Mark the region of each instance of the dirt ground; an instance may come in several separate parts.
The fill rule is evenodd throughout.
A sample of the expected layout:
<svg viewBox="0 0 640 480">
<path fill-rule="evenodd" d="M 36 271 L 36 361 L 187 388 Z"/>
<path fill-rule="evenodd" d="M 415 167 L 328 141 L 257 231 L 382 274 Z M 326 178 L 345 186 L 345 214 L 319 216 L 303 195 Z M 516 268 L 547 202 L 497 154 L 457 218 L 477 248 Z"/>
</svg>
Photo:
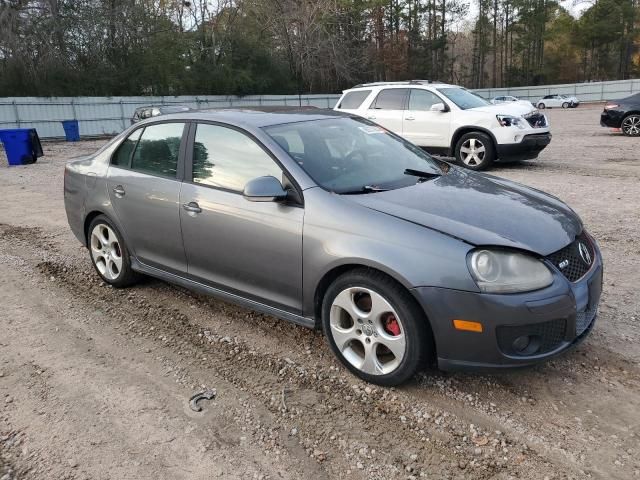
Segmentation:
<svg viewBox="0 0 640 480">
<path fill-rule="evenodd" d="M 403 388 L 383 389 L 360 382 L 334 360 L 321 334 L 150 279 L 129 290 L 115 290 L 98 281 L 88 256 L 67 227 L 62 195 L 63 169 L 66 159 L 96 150 L 104 141 L 44 144 L 45 156 L 32 166 L 0 168 L 0 432 L 0 479 L 355 479 L 640 479 L 640 301 L 637 294 L 640 277 L 640 139 L 626 138 L 598 126 L 599 108 L 582 106 L 575 110 L 548 110 L 554 139 L 538 160 L 494 169 L 493 173 L 545 190 L 565 200 L 580 214 L 590 232 L 599 240 L 605 259 L 605 285 L 599 319 L 590 337 L 575 351 L 534 369 L 490 374 L 449 374 L 427 370 Z M 203 387 L 215 388 L 218 396 L 198 414 L 188 408 L 188 398 Z"/>
</svg>

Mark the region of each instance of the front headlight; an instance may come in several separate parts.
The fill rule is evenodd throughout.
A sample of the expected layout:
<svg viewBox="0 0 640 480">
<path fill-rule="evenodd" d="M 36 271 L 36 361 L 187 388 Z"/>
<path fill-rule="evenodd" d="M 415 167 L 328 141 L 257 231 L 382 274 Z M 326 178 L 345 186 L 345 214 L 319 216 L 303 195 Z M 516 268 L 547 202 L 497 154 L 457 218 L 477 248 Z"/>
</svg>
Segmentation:
<svg viewBox="0 0 640 480">
<path fill-rule="evenodd" d="M 525 129 L 526 127 L 524 119 L 517 117 L 509 115 L 496 115 L 499 124 L 504 127 L 516 127 L 521 129 Z"/>
<path fill-rule="evenodd" d="M 471 252 L 468 258 L 469 269 L 481 291 L 488 293 L 510 293 L 530 291 L 539 289 L 549 286 L 553 281 L 551 271 L 539 260 L 532 256 L 517 252 L 482 249 Z"/>
</svg>

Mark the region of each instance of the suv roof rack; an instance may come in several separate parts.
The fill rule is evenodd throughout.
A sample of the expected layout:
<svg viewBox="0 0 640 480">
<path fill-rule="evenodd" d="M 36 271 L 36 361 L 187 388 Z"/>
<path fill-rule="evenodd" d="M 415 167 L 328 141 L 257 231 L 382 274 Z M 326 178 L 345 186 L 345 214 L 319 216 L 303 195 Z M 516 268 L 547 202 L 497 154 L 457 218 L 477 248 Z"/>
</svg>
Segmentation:
<svg viewBox="0 0 640 480">
<path fill-rule="evenodd" d="M 392 85 L 399 85 L 422 84 L 426 84 L 437 83 L 431 80 L 427 80 L 413 79 L 415 80 L 401 81 L 388 81 L 374 82 L 358 84 L 351 88 L 367 87 L 371 86 Z"/>
</svg>

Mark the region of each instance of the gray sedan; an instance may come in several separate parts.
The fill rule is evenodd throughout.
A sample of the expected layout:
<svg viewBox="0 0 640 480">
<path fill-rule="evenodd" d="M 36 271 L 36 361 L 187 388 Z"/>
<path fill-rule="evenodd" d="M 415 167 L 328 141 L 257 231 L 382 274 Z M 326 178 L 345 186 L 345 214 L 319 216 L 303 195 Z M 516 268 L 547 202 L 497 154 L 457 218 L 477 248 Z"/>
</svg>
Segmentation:
<svg viewBox="0 0 640 480">
<path fill-rule="evenodd" d="M 594 326 L 602 283 L 602 260 L 597 244 L 585 230 L 579 217 L 559 199 L 513 182 L 470 171 L 434 159 L 412 144 L 364 119 L 329 111 L 267 112 L 245 111 L 189 112 L 138 122 L 94 154 L 66 165 L 64 195 L 69 224 L 77 237 L 87 248 L 98 275 L 113 287 L 128 287 L 143 273 L 309 327 L 323 329 L 332 350 L 348 369 L 365 380 L 383 385 L 400 384 L 430 362 L 444 369 L 524 366 L 555 356 L 580 342 Z"/>
</svg>

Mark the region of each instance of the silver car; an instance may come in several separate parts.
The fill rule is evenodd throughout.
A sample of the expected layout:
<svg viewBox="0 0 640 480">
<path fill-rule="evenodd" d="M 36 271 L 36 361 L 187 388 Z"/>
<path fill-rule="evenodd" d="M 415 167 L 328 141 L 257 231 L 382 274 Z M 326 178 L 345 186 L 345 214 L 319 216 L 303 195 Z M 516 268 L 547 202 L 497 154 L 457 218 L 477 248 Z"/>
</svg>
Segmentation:
<svg viewBox="0 0 640 480">
<path fill-rule="evenodd" d="M 219 297 L 304 326 L 323 329 L 333 351 L 350 371 L 368 381 L 384 385 L 400 384 L 430 362 L 443 369 L 528 366 L 561 353 L 584 339 L 594 325 L 602 284 L 602 260 L 597 244 L 585 230 L 578 216 L 557 198 L 509 181 L 470 171 L 434 159 L 417 147 L 370 121 L 334 111 L 267 112 L 247 111 L 187 112 L 138 122 L 94 154 L 66 165 L 64 193 L 69 225 L 88 250 L 98 275 L 116 288 L 132 284 L 142 273 Z"/>
</svg>

